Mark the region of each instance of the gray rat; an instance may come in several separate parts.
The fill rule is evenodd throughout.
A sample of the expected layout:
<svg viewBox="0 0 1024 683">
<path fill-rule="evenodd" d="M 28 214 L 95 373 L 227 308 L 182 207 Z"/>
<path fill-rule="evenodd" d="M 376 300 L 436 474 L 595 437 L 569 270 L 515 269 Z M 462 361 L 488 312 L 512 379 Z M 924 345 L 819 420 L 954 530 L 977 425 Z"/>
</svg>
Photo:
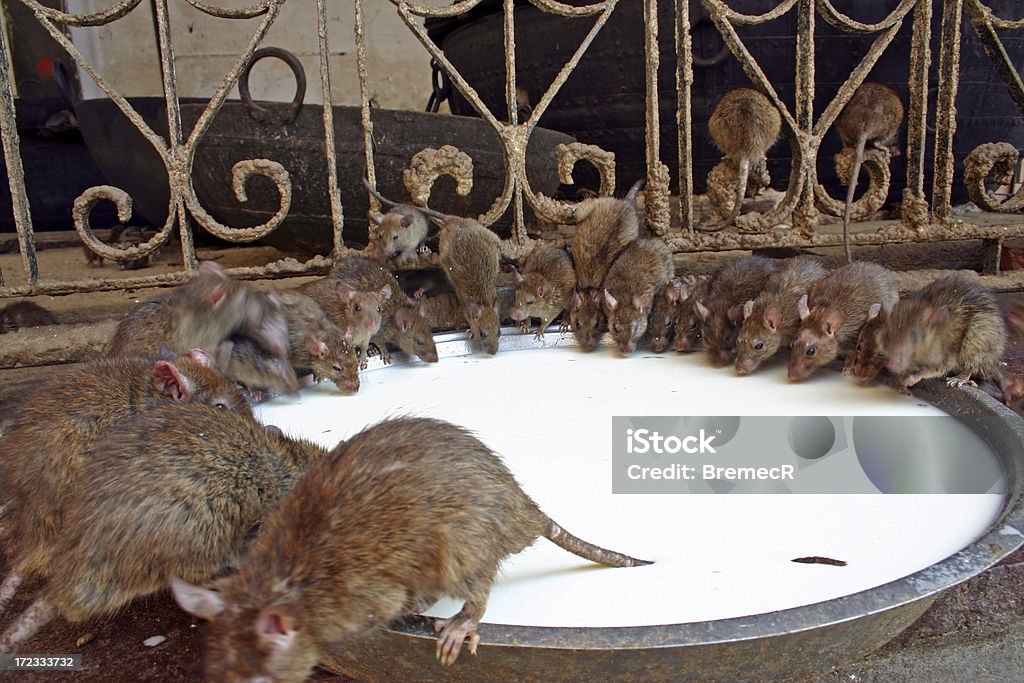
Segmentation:
<svg viewBox="0 0 1024 683">
<path fill-rule="evenodd" d="M 162 293 L 136 307 L 123 318 L 106 350 L 109 357 L 132 357 L 158 354 L 161 343 L 178 352 L 193 348 L 201 348 L 213 353 L 221 342 L 236 333 L 251 338 L 273 355 L 285 358 L 288 348 L 287 325 L 276 293 L 265 294 L 253 291 L 242 283 L 232 281 L 218 264 L 205 260 L 200 265 L 196 274 L 189 282 Z"/>
<path fill-rule="evenodd" d="M 528 327 L 530 318 L 538 318 L 539 322 L 536 335 L 540 339 L 551 322 L 566 309 L 570 302 L 576 282 L 576 277 L 571 258 L 564 249 L 545 246 L 536 246 L 530 253 L 524 262 L 522 271 L 515 271 L 515 299 L 510 314 L 513 320 L 521 322 Z M 564 323 L 562 328 L 567 328 L 568 324 Z"/>
<path fill-rule="evenodd" d="M 638 239 L 629 245 L 614 262 L 605 279 L 603 289 L 605 313 L 610 331 L 622 355 L 630 355 L 646 331 L 648 319 L 655 295 L 667 285 L 674 273 L 672 252 L 661 239 Z"/>
<path fill-rule="evenodd" d="M 705 231 L 716 231 L 732 225 L 739 216 L 746 193 L 751 166 L 765 163 L 766 153 L 779 137 L 781 126 L 781 115 L 771 100 L 759 91 L 748 88 L 736 88 L 726 93 L 716 106 L 709 120 L 708 129 L 713 141 L 725 156 L 736 163 L 738 172 L 737 189 L 732 210 L 728 218 L 718 225 L 699 228 Z"/>
<path fill-rule="evenodd" d="M 31 606 L 0 636 L 0 652 L 9 652 L 58 614 L 73 622 L 115 612 L 131 600 L 165 589 L 172 574 L 204 583 L 239 565 L 244 552 L 266 517 L 309 464 L 326 452 L 312 443 L 291 440 L 260 425 L 251 416 L 215 410 L 199 404 L 169 404 L 130 418 L 99 438 L 83 462 L 77 484 L 67 497 L 65 527 L 45 545 L 40 545 L 23 564 L 26 574 L 49 579 Z"/>
<path fill-rule="evenodd" d="M 0 310 L 0 334 L 16 331 L 23 328 L 59 324 L 57 318 L 49 311 L 40 305 L 30 301 L 17 301 L 7 305 Z"/>
<path fill-rule="evenodd" d="M 254 396 L 258 396 L 260 392 L 269 391 L 291 394 L 297 392 L 299 388 L 298 380 L 289 359 L 273 356 L 249 338 L 238 335 L 233 335 L 219 345 L 215 355 L 218 368 L 229 378 L 244 385 Z"/>
<path fill-rule="evenodd" d="M 706 296 L 694 299 L 694 309 L 701 321 L 701 334 L 712 365 L 720 367 L 733 363 L 736 352 L 736 338 L 745 302 L 758 296 L 767 285 L 768 279 L 778 266 L 774 260 L 755 256 L 745 256 L 728 262 L 718 269 L 708 282 Z"/>
<path fill-rule="evenodd" d="M 428 363 L 438 362 L 438 354 L 425 302 L 415 300 L 402 293 L 397 298 L 400 305 L 395 308 L 392 314 L 375 337 L 374 341 L 380 348 L 386 363 L 390 360 L 386 351 L 388 344 L 395 344 L 406 354 L 415 356 Z"/>
<path fill-rule="evenodd" d="M 464 429 L 437 419 L 397 418 L 368 428 L 312 464 L 270 519 L 239 572 L 217 582 L 213 591 L 174 578 L 171 588 L 180 607 L 208 621 L 206 676 L 216 681 L 231 676 L 265 680 L 302 681 L 329 645 L 358 637 L 428 605 L 444 594 L 465 599 L 464 607 L 453 618 L 438 620 L 437 656 L 444 665 L 454 663 L 466 638 L 473 653 L 479 641 L 476 630 L 501 560 L 530 546 L 540 535 L 585 558 L 612 566 L 636 566 L 648 563 L 595 546 L 574 537 L 546 516 L 518 485 L 511 473 L 492 451 Z"/>
<path fill-rule="evenodd" d="M 904 116 L 904 107 L 898 95 L 889 87 L 879 83 L 865 82 L 855 92 L 837 119 L 837 128 L 844 145 L 856 150 L 848 184 L 843 220 L 844 247 L 848 263 L 853 261 L 849 240 L 849 226 L 853 201 L 859 173 L 864 159 L 865 148 L 868 144 L 881 149 L 898 151 L 896 144 L 897 135 Z"/>
<path fill-rule="evenodd" d="M 745 302 L 743 309 L 743 320 L 737 335 L 735 369 L 738 374 L 745 375 L 753 372 L 765 361 L 771 358 L 781 349 L 788 350 L 800 326 L 800 320 L 797 304 L 800 297 L 808 293 L 811 287 L 827 275 L 827 271 L 817 258 L 809 256 L 800 256 L 785 260 L 768 279 L 765 290 L 755 298 Z"/>
<path fill-rule="evenodd" d="M 89 448 L 104 432 L 132 416 L 170 402 L 197 402 L 251 416 L 249 404 L 234 383 L 217 371 L 212 358 L 203 351 L 195 349 L 184 355 L 163 359 L 100 359 L 81 364 L 42 384 L 26 398 L 15 422 L 0 439 L 0 477 L 3 481 L 9 531 L 7 553 L 14 568 L 0 588 L 0 614 L 5 609 L 21 580 L 20 564 L 37 548 L 46 547 L 63 526 L 65 518 L 64 501 L 72 490 Z"/>
<path fill-rule="evenodd" d="M 800 327 L 791 346 L 788 376 L 791 381 L 803 380 L 838 356 L 848 354 L 854 349 L 857 337 L 871 305 L 877 303 L 885 310 L 889 310 L 898 300 L 898 287 L 893 273 L 883 266 L 868 262 L 855 262 L 841 267 L 816 284 L 809 293 L 798 301 L 798 310 L 801 320 Z"/>
<path fill-rule="evenodd" d="M 296 291 L 282 291 L 280 295 L 284 306 L 288 327 L 289 349 L 288 361 L 294 369 L 311 370 L 315 381 L 325 378 L 333 381 L 342 394 L 351 394 L 359 390 L 358 361 L 354 351 L 348 344 L 339 328 L 329 320 L 315 300 Z"/>
<path fill-rule="evenodd" d="M 441 228 L 439 247 L 440 263 L 462 306 L 470 328 L 470 337 L 479 341 L 486 352 L 493 355 L 498 351 L 500 324 L 496 282 L 500 263 L 500 241 L 497 235 L 473 219 L 433 213 L 434 217 L 441 216 L 443 221 Z"/>
<path fill-rule="evenodd" d="M 378 241 L 372 246 L 386 259 L 394 257 L 399 264 L 414 261 L 418 253 L 422 252 L 421 246 L 428 235 L 429 227 L 428 221 L 423 211 L 413 205 L 399 203 L 386 199 L 364 178 L 363 183 L 367 190 L 384 204 L 392 208 L 384 215 L 369 213 L 370 220 L 378 226 Z"/>
<path fill-rule="evenodd" d="M 912 295 L 900 300 L 887 312 L 885 321 L 876 335 L 877 352 L 885 359 L 885 367 L 897 377 L 905 391 L 923 379 L 948 376 L 948 384 L 955 387 L 972 382 L 972 377 L 994 381 L 1001 386 L 1006 404 L 1016 400 L 1013 378 L 1004 375 L 1000 363 L 1006 342 L 1006 329 L 1000 309 L 992 294 L 983 287 L 956 273 L 938 278 Z"/>
<path fill-rule="evenodd" d="M 577 280 L 569 308 L 571 328 L 581 348 L 590 352 L 596 347 L 606 323 L 604 316 L 602 287 L 608 271 L 615 260 L 629 244 L 639 238 L 640 222 L 636 207 L 636 196 L 645 182 L 638 181 L 623 200 L 607 197 L 588 198 L 580 202 L 576 210 L 577 225 L 575 236 L 570 247 Z"/>
<path fill-rule="evenodd" d="M 666 286 L 656 294 L 649 318 L 648 330 L 651 350 L 656 353 L 662 353 L 673 340 L 677 323 L 689 297 L 689 287 L 678 278 L 672 278 Z"/>
</svg>

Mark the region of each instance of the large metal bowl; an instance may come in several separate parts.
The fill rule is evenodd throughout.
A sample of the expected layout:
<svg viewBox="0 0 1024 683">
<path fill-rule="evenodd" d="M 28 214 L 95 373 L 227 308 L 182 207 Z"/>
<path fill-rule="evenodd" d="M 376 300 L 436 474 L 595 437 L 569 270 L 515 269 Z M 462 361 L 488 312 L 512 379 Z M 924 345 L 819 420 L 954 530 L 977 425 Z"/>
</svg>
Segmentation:
<svg viewBox="0 0 1024 683">
<path fill-rule="evenodd" d="M 798 680 L 858 660 L 885 643 L 917 619 L 943 591 L 982 572 L 1022 545 L 1024 538 L 1024 429 L 1020 418 L 982 392 L 970 388 L 952 389 L 937 381 L 921 383 L 914 394 L 960 420 L 991 447 L 1004 467 L 1007 495 L 1000 516 L 975 543 L 939 562 L 898 580 L 829 601 L 764 614 L 705 622 L 622 628 L 565 628 L 483 625 L 480 656 L 464 656 L 452 667 L 440 667 L 434 659 L 436 637 L 426 617 L 411 617 L 379 634 L 333 652 L 325 665 L 366 681 L 579 681 L 583 680 L 664 681 L 765 681 Z M 438 336 L 440 356 L 463 356 L 478 349 L 461 334 Z M 540 342 L 507 328 L 501 336 L 501 353 L 535 348 Z M 571 335 L 560 337 L 553 327 L 546 336 L 545 345 L 574 346 Z M 395 354 L 395 363 L 410 362 Z"/>
</svg>

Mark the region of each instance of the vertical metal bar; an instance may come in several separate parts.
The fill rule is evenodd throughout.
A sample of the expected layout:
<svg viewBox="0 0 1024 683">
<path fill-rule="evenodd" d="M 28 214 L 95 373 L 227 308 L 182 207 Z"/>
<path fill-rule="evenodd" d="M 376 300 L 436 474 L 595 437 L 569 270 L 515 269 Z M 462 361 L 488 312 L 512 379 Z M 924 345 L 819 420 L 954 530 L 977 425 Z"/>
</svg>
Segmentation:
<svg viewBox="0 0 1024 683">
<path fill-rule="evenodd" d="M 932 201 L 933 214 L 939 221 L 951 217 L 951 192 L 954 169 L 954 162 L 952 149 L 956 123 L 955 100 L 958 88 L 960 52 L 960 30 L 963 6 L 963 0 L 945 0 L 941 31 L 941 46 L 939 62 L 939 76 L 936 119 L 935 156 Z"/>
<path fill-rule="evenodd" d="M 334 130 L 333 125 L 332 91 L 330 77 L 330 67 L 326 0 L 317 0 L 317 26 L 320 56 L 320 74 L 322 90 L 324 135 L 324 152 L 326 156 L 328 175 L 328 190 L 333 228 L 332 258 L 339 258 L 344 248 L 343 235 L 344 217 L 339 188 Z"/>
<path fill-rule="evenodd" d="M 932 4 L 930 0 L 920 0 L 915 11 L 908 82 L 909 87 L 908 120 L 907 185 L 919 198 L 924 199 L 924 159 L 926 140 L 928 100 L 928 75 L 931 60 L 930 41 L 932 14 Z"/>
<path fill-rule="evenodd" d="M 678 188 L 680 219 L 681 225 L 690 232 L 694 231 L 693 218 L 692 116 L 691 90 L 693 81 L 692 42 L 690 33 L 689 0 L 675 0 L 675 39 L 677 64 L 676 75 L 677 104 L 676 115 L 678 134 Z"/>
<path fill-rule="evenodd" d="M 649 181 L 654 179 L 650 175 L 659 162 L 660 132 L 660 116 L 658 98 L 658 70 L 660 63 L 660 57 L 658 41 L 658 21 L 657 0 L 644 0 L 643 10 L 646 71 L 645 98 L 646 120 L 646 154 L 645 158 Z"/>
<path fill-rule="evenodd" d="M 514 0 L 504 0 L 503 16 L 504 20 L 504 41 L 506 76 L 506 94 L 508 121 L 511 126 L 518 125 L 516 73 L 515 28 L 513 13 L 514 9 Z"/>
<path fill-rule="evenodd" d="M 155 4 L 162 78 L 168 119 L 168 141 L 169 151 L 168 176 L 171 205 L 169 209 L 177 212 L 178 226 L 182 249 L 183 263 L 187 271 L 195 270 L 198 265 L 194 248 L 193 237 L 184 204 L 185 187 L 191 182 L 191 178 L 185 174 L 184 151 L 182 144 L 182 133 L 180 113 L 176 87 L 176 75 L 169 15 L 167 0 L 156 0 Z"/>
<path fill-rule="evenodd" d="M 518 109 L 514 9 L 514 0 L 504 0 L 503 6 L 504 42 L 506 78 L 506 97 L 509 127 L 518 127 Z M 521 245 L 526 244 L 528 238 L 525 228 L 522 174 L 525 168 L 526 143 L 520 145 L 506 144 L 506 154 L 515 155 L 517 159 L 506 159 L 506 172 L 512 176 L 513 223 L 512 237 L 515 243 Z"/>
<path fill-rule="evenodd" d="M 807 155 L 809 144 L 812 135 L 814 112 L 813 107 L 815 88 L 815 48 L 814 41 L 815 15 L 814 0 L 802 0 L 797 7 L 797 32 L 795 84 L 796 88 L 795 107 L 797 132 L 800 137 L 800 153 L 795 155 L 792 163 L 790 185 L 797 181 L 802 183 L 799 199 L 792 216 L 794 226 L 805 232 L 813 231 L 812 222 L 816 211 L 813 201 L 813 188 L 816 175 L 815 166 L 816 153 Z"/>
<path fill-rule="evenodd" d="M 373 126 L 370 112 L 364 24 L 363 0 L 355 0 L 355 25 L 354 29 L 356 44 L 356 51 L 360 98 L 361 123 L 363 130 L 367 174 L 367 178 L 371 185 L 376 186 L 376 180 L 374 158 Z M 369 200 L 370 211 L 379 212 L 381 207 L 378 200 L 370 193 Z M 338 242 L 340 236 L 336 234 L 334 250 L 339 253 L 345 246 Z"/>
<path fill-rule="evenodd" d="M 12 205 L 24 270 L 29 286 L 36 286 L 38 279 L 38 266 L 36 258 L 31 213 L 24 178 L 24 170 L 17 131 L 16 116 L 8 50 L 4 31 L 0 30 L 0 132 L 7 169 Z"/>
</svg>

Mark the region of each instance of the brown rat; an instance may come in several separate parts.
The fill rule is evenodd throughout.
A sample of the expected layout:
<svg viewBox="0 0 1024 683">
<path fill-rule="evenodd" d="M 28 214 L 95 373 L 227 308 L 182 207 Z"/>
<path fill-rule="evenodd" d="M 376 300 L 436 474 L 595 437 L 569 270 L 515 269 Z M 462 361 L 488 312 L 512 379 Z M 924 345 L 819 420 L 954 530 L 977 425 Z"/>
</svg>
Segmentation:
<svg viewBox="0 0 1024 683">
<path fill-rule="evenodd" d="M 759 91 L 748 88 L 736 88 L 726 93 L 717 104 L 709 120 L 708 129 L 714 143 L 725 156 L 736 163 L 738 172 L 737 189 L 731 213 L 723 222 L 715 226 L 698 228 L 705 231 L 716 231 L 732 225 L 740 214 L 748 183 L 751 166 L 765 163 L 766 153 L 779 137 L 781 126 L 781 115 L 771 100 Z"/>
<path fill-rule="evenodd" d="M 445 215 L 441 230 L 439 244 L 440 263 L 462 306 L 470 328 L 470 338 L 478 340 L 486 352 L 493 355 L 498 351 L 500 324 L 496 282 L 500 263 L 500 241 L 497 235 L 473 219 Z"/>
<path fill-rule="evenodd" d="M 421 247 L 428 234 L 429 224 L 425 214 L 416 206 L 394 202 L 385 198 L 364 178 L 363 183 L 367 190 L 383 203 L 391 208 L 385 215 L 370 213 L 368 218 L 378 226 L 378 241 L 373 245 L 378 253 L 385 259 L 395 257 L 399 264 L 415 261 L 417 255 L 427 249 Z"/>
<path fill-rule="evenodd" d="M 333 381 L 342 394 L 352 394 L 359 390 L 358 361 L 354 351 L 348 344 L 339 328 L 329 320 L 315 300 L 296 291 L 280 291 L 288 326 L 289 350 L 288 360 L 293 368 L 312 371 L 315 381 L 325 378 Z"/>
<path fill-rule="evenodd" d="M 849 239 L 849 226 L 853 201 L 859 173 L 863 162 L 865 149 L 868 144 L 884 150 L 895 149 L 897 135 L 904 116 L 904 107 L 898 95 L 889 87 L 879 83 L 865 82 L 858 88 L 837 118 L 836 124 L 844 145 L 855 150 L 855 157 L 851 169 L 846 198 L 843 220 L 844 246 L 848 262 L 853 262 Z"/>
<path fill-rule="evenodd" d="M 788 350 L 800 326 L 797 304 L 800 297 L 808 293 L 811 287 L 827 275 L 827 271 L 817 258 L 808 256 L 800 256 L 785 260 L 768 279 L 765 290 L 755 298 L 744 303 L 743 318 L 736 341 L 737 355 L 735 362 L 736 372 L 741 375 L 752 373 L 765 361 L 771 358 L 781 349 Z"/>
<path fill-rule="evenodd" d="M 605 326 L 602 289 L 605 277 L 615 260 L 627 246 L 639 237 L 640 222 L 636 208 L 636 196 L 644 184 L 641 180 L 634 185 L 623 200 L 607 197 L 588 198 L 580 202 L 576 210 L 577 225 L 575 236 L 570 247 L 577 280 L 569 308 L 571 328 L 581 348 L 590 352 L 596 347 Z"/>
<path fill-rule="evenodd" d="M 571 259 L 564 249 L 545 246 L 536 246 L 530 253 L 524 262 L 522 271 L 515 271 L 515 292 L 514 305 L 510 313 L 513 320 L 521 322 L 528 327 L 530 318 L 538 318 L 539 322 L 536 334 L 537 338 L 541 338 L 547 328 L 557 316 L 561 314 L 569 304 L 576 282 L 576 278 Z M 568 324 L 564 323 L 562 328 L 567 328 Z"/>
<path fill-rule="evenodd" d="M 651 350 L 656 353 L 662 353 L 673 340 L 676 324 L 689 297 L 689 287 L 678 278 L 672 278 L 666 286 L 656 294 L 649 318 L 648 330 Z"/>
<path fill-rule="evenodd" d="M 58 320 L 52 313 L 42 306 L 30 301 L 17 301 L 7 305 L 0 310 L 0 334 L 16 331 L 23 328 L 59 324 Z"/>
<path fill-rule="evenodd" d="M 285 438 L 279 431 L 264 428 L 250 416 L 221 411 L 197 404 L 168 404 L 136 416 L 107 431 L 90 450 L 79 472 L 79 481 L 66 500 L 66 526 L 23 563 L 27 574 L 48 579 L 34 603 L 0 636 L 0 652 L 8 652 L 58 614 L 73 622 L 114 612 L 132 600 L 167 588 L 171 574 L 204 583 L 239 565 L 244 552 L 266 517 L 309 464 L 326 453 L 315 444 Z"/>
<path fill-rule="evenodd" d="M 92 444 L 115 424 L 166 403 L 180 401 L 197 402 L 248 415 L 252 411 L 236 385 L 216 370 L 212 357 L 196 348 L 184 355 L 167 359 L 100 359 L 69 368 L 58 377 L 43 383 L 25 400 L 15 422 L 0 440 L 0 477 L 3 481 L 9 532 L 7 552 L 14 568 L 0 589 L 0 613 L 4 610 L 21 579 L 19 565 L 38 547 L 45 547 L 61 529 L 65 519 L 64 503 L 75 484 L 78 473 Z"/>
<path fill-rule="evenodd" d="M 865 321 L 867 312 L 872 304 L 879 303 L 884 311 L 890 309 L 898 299 L 898 287 L 893 273 L 883 266 L 868 262 L 855 262 L 841 267 L 816 284 L 807 295 L 798 301 L 798 311 L 801 319 L 800 328 L 791 346 L 788 376 L 792 382 L 805 379 L 838 356 L 852 353 L 858 334 Z"/>
<path fill-rule="evenodd" d="M 289 359 L 273 356 L 249 338 L 237 335 L 233 335 L 219 345 L 215 355 L 218 368 L 229 378 L 244 385 L 256 397 L 260 392 L 269 391 L 291 394 L 299 390 L 298 380 Z"/>
<path fill-rule="evenodd" d="M 268 522 L 240 571 L 217 582 L 213 591 L 174 579 L 171 590 L 182 609 L 208 620 L 206 676 L 217 681 L 228 675 L 284 681 L 303 681 L 328 645 L 362 635 L 430 604 L 443 594 L 466 599 L 463 608 L 453 618 L 436 621 L 440 631 L 436 654 L 443 664 L 454 663 L 466 638 L 473 653 L 479 641 L 476 628 L 485 611 L 491 587 L 501 561 L 544 536 L 573 553 L 610 566 L 636 566 L 648 563 L 580 541 L 547 517 L 523 491 L 499 457 L 466 430 L 446 422 L 422 418 L 398 418 L 366 429 L 325 457 L 313 463 Z M 473 496 L 464 495 L 453 488 L 453 480 Z"/>
<path fill-rule="evenodd" d="M 630 355 L 646 331 L 650 312 L 656 294 L 666 286 L 674 273 L 672 252 L 661 239 L 638 239 L 629 245 L 614 262 L 605 279 L 603 289 L 605 313 L 610 331 L 622 355 Z"/>
<path fill-rule="evenodd" d="M 694 309 L 701 321 L 701 334 L 712 365 L 720 367 L 733 363 L 736 352 L 736 338 L 745 302 L 758 296 L 767 285 L 768 279 L 778 266 L 774 260 L 755 256 L 746 256 L 726 262 L 708 281 L 706 296 L 694 299 Z"/>
<path fill-rule="evenodd" d="M 902 299 L 887 312 L 885 321 L 876 335 L 877 352 L 885 359 L 885 367 L 897 377 L 905 391 L 923 379 L 948 376 L 948 384 L 955 387 L 972 382 L 972 377 L 994 381 L 1001 386 L 1006 404 L 1016 400 L 1013 378 L 1002 372 L 1000 361 L 1006 342 L 1006 329 L 1000 309 L 992 294 L 981 285 L 955 274 L 940 277 L 912 295 Z"/>
<path fill-rule="evenodd" d="M 390 362 L 386 349 L 389 344 L 397 345 L 405 354 L 417 357 L 426 362 L 433 363 L 438 361 L 438 353 L 432 331 L 427 308 L 424 302 L 415 300 L 402 293 L 397 297 L 401 305 L 396 308 L 387 323 L 382 325 L 380 332 L 375 336 L 374 341 L 381 349 L 385 362 Z"/>
<path fill-rule="evenodd" d="M 703 277 L 692 284 L 686 285 L 685 297 L 681 297 L 676 314 L 674 329 L 673 349 L 678 352 L 686 352 L 695 350 L 703 342 L 702 331 L 702 320 L 694 303 L 706 297 L 711 278 Z"/>
<path fill-rule="evenodd" d="M 192 348 L 201 348 L 213 354 L 219 344 L 235 333 L 251 338 L 272 354 L 281 357 L 286 356 L 288 346 L 286 321 L 275 293 L 266 294 L 255 292 L 241 283 L 232 281 L 217 263 L 206 261 L 201 263 L 196 274 L 189 282 L 162 293 L 136 307 L 123 318 L 106 350 L 109 357 L 134 357 L 158 354 L 161 343 L 179 352 Z"/>
<path fill-rule="evenodd" d="M 868 309 L 864 324 L 858 334 L 854 351 L 847 355 L 842 374 L 852 376 L 860 382 L 866 382 L 875 378 L 881 371 L 885 363 L 885 359 L 878 351 L 877 335 L 886 318 L 880 315 L 881 311 L 881 303 L 874 303 Z"/>
<path fill-rule="evenodd" d="M 372 259 L 359 256 L 348 256 L 341 259 L 324 278 L 306 284 L 298 288 L 298 292 L 310 297 L 318 304 L 328 317 L 342 332 L 350 347 L 354 349 L 361 365 L 365 367 L 367 350 L 370 340 L 380 330 L 385 303 L 398 293 L 394 284 L 388 278 L 391 272 Z"/>
</svg>

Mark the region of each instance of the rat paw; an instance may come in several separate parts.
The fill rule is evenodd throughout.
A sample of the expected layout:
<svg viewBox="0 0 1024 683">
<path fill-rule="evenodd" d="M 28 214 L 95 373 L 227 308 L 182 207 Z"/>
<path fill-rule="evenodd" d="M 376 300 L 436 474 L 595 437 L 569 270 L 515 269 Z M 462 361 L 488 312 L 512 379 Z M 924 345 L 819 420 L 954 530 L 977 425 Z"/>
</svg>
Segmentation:
<svg viewBox="0 0 1024 683">
<path fill-rule="evenodd" d="M 436 646 L 436 657 L 444 665 L 449 666 L 456 661 L 464 643 L 468 643 L 468 649 L 471 654 L 476 654 L 480 638 L 476 630 L 477 622 L 467 617 L 457 615 L 449 619 L 437 619 L 434 623 L 434 630 L 440 634 Z"/>
<path fill-rule="evenodd" d="M 970 375 L 958 375 L 946 379 L 947 386 L 957 388 L 967 385 L 977 388 L 977 383 L 970 379 Z"/>
<path fill-rule="evenodd" d="M 425 245 L 421 245 L 416 251 L 416 254 L 423 256 L 429 255 L 432 253 L 431 248 Z"/>
<path fill-rule="evenodd" d="M 529 318 L 521 322 L 520 322 L 518 326 L 521 333 L 525 334 L 525 333 L 529 332 L 530 326 Z"/>
</svg>

